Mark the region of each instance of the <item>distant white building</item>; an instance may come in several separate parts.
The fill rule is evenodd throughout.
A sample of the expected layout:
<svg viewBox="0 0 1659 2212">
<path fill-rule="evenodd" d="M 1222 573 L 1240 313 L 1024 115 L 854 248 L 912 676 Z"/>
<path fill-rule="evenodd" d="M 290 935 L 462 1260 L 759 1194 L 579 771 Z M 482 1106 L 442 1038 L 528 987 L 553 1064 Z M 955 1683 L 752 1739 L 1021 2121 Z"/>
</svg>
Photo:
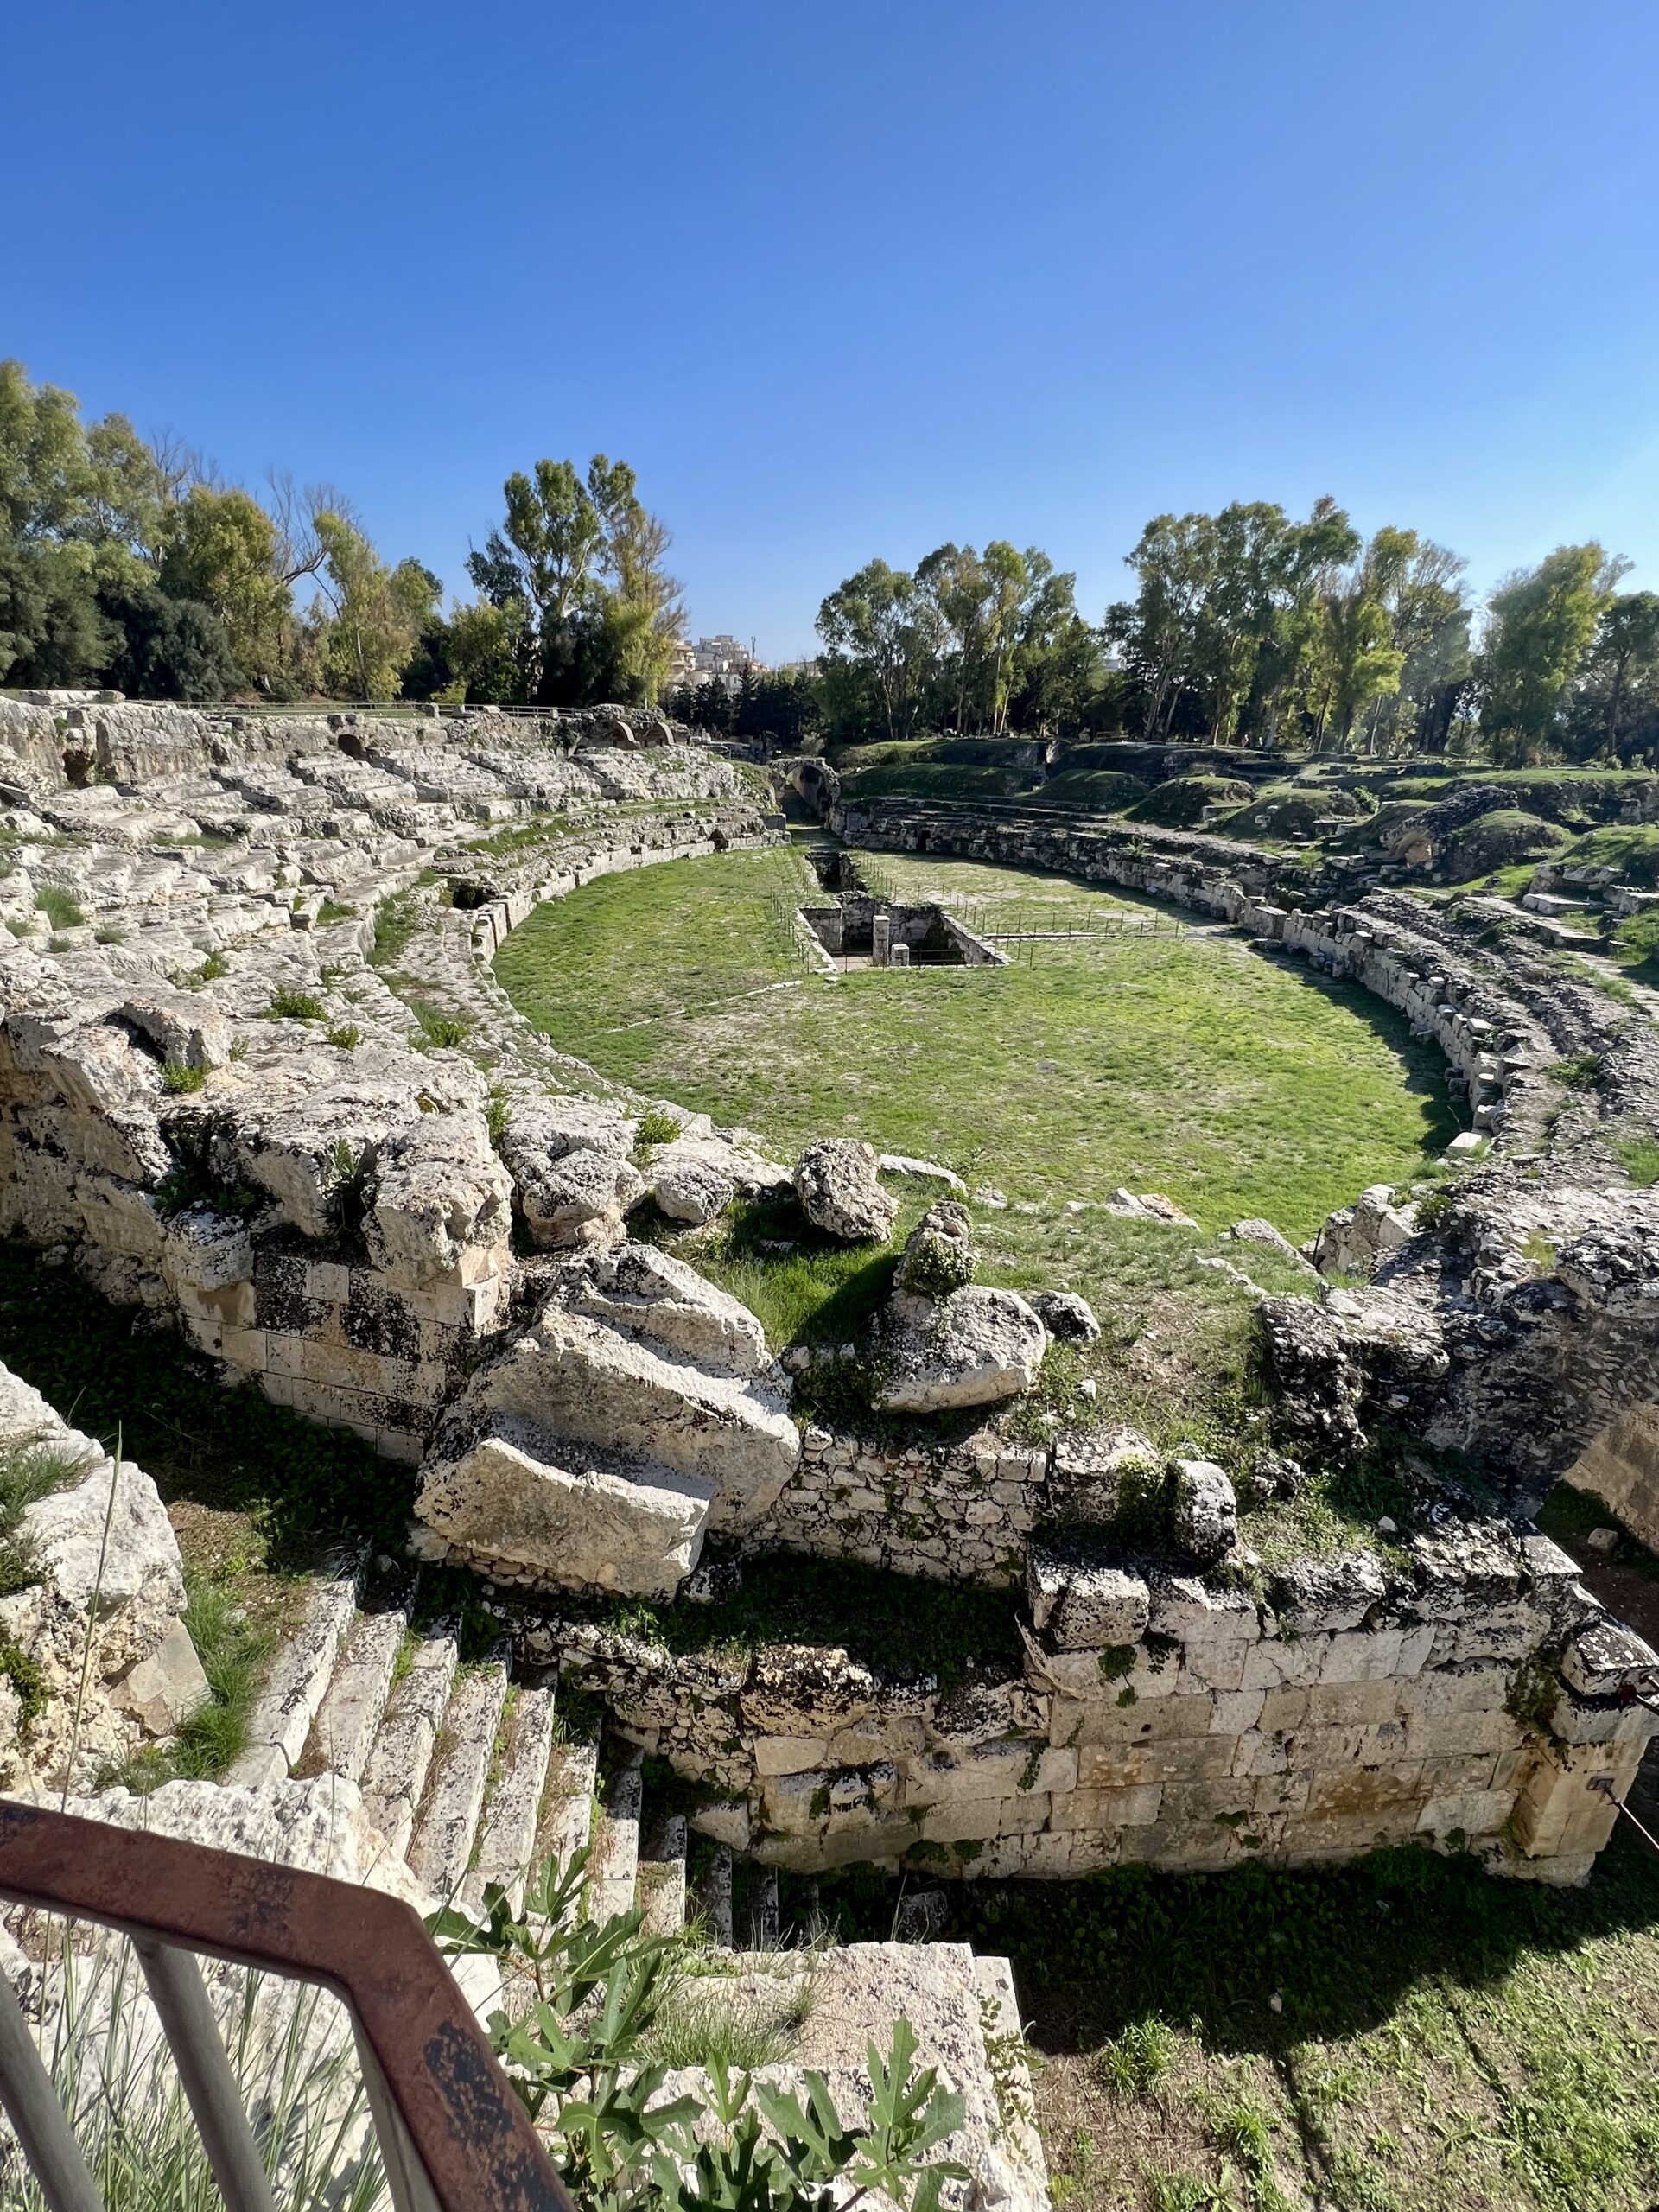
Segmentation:
<svg viewBox="0 0 1659 2212">
<path fill-rule="evenodd" d="M 754 655 L 752 646 L 746 646 L 731 635 L 722 634 L 698 639 L 695 644 L 682 642 L 676 645 L 667 679 L 670 688 L 716 682 L 734 695 L 741 688 L 745 672 L 763 673 L 768 665 Z"/>
</svg>

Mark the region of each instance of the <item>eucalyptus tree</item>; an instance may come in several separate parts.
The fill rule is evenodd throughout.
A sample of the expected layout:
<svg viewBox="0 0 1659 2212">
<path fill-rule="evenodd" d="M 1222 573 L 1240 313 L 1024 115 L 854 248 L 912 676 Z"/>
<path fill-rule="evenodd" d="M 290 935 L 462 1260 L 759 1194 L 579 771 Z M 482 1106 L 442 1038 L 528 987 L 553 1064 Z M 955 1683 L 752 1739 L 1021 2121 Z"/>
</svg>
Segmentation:
<svg viewBox="0 0 1659 2212">
<path fill-rule="evenodd" d="M 1592 542 L 1557 548 L 1532 569 L 1516 572 L 1503 581 L 1488 601 L 1486 629 L 1477 664 L 1483 739 L 1496 758 L 1518 763 L 1544 759 L 1555 748 L 1570 691 L 1626 564 L 1608 556 L 1600 544 Z"/>
</svg>

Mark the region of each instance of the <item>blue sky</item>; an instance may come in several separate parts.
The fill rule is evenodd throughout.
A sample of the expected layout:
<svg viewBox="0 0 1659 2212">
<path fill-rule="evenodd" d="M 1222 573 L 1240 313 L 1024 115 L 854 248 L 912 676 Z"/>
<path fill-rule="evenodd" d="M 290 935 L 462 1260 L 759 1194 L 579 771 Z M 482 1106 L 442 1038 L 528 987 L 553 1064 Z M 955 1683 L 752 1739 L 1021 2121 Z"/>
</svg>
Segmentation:
<svg viewBox="0 0 1659 2212">
<path fill-rule="evenodd" d="M 1122 557 L 1150 514 L 1259 496 L 1299 509 L 1329 491 L 1364 525 L 1414 524 L 1466 554 L 1478 584 L 1567 539 L 1595 534 L 1659 584 L 1659 9 L 1614 0 L 1574 9 L 1535 0 L 1001 0 L 449 4 L 297 0 L 278 9 L 130 0 L 0 0 L 0 185 L 10 215 L 0 254 L 0 347 L 101 410 L 180 430 L 251 485 L 271 462 L 344 486 L 389 557 L 412 552 L 463 588 L 465 552 L 498 515 L 501 477 L 543 454 L 626 456 L 671 530 L 693 628 L 753 633 L 771 658 L 809 650 L 818 599 L 871 554 L 906 564 L 944 538 L 1038 543 L 1077 575 L 1085 613 L 1123 590 Z"/>
</svg>

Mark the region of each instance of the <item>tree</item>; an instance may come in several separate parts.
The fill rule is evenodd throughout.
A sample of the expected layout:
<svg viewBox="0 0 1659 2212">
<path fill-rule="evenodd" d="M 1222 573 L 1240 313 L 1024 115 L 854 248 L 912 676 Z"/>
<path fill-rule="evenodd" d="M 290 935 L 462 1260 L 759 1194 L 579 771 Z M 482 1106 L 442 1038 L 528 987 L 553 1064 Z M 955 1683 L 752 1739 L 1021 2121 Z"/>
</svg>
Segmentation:
<svg viewBox="0 0 1659 2212">
<path fill-rule="evenodd" d="M 1617 758 L 1624 753 L 1631 722 L 1645 705 L 1659 668 L 1659 594 L 1642 591 L 1617 595 L 1605 607 L 1582 668 L 1578 719 L 1586 741 L 1580 750 L 1598 745 Z"/>
<path fill-rule="evenodd" d="M 658 693 L 683 623 L 678 586 L 662 564 L 670 539 L 665 527 L 640 505 L 633 469 L 598 454 L 582 479 L 571 461 L 540 461 L 531 476 L 517 471 L 505 484 L 505 521 L 468 560 L 469 575 L 483 596 L 503 611 L 518 601 L 532 618 L 524 632 L 526 696 L 549 703 L 582 704 L 607 696 L 649 702 Z"/>
<path fill-rule="evenodd" d="M 162 591 L 149 575 L 140 572 L 100 593 L 100 606 L 113 625 L 114 639 L 102 672 L 109 685 L 137 697 L 216 700 L 236 690 L 240 675 L 223 624 L 212 609 L 199 601 L 172 597 Z"/>
<path fill-rule="evenodd" d="M 276 572 L 277 532 L 269 514 L 250 494 L 238 489 L 216 491 L 199 483 L 166 512 L 158 582 L 168 595 L 196 601 L 210 608 L 224 626 L 235 661 L 246 681 L 258 688 L 270 688 L 288 670 L 293 643 L 293 605 L 289 588 Z"/>
<path fill-rule="evenodd" d="M 1486 632 L 1478 663 L 1482 736 L 1496 757 L 1516 764 L 1545 759 L 1553 748 L 1567 694 L 1589 648 L 1621 569 L 1598 543 L 1557 548 L 1533 569 L 1516 572 L 1502 582 L 1489 599 Z"/>
<path fill-rule="evenodd" d="M 422 626 L 435 613 L 442 587 L 438 579 L 417 563 L 404 561 L 393 569 L 382 563 L 366 536 L 343 517 L 325 512 L 315 517 L 315 528 L 324 555 L 319 581 L 333 613 L 323 662 L 329 685 L 339 695 L 376 702 L 396 697 Z"/>
<path fill-rule="evenodd" d="M 880 715 L 889 739 L 906 739 L 913 734 L 939 655 L 943 630 L 936 600 L 912 573 L 895 570 L 877 558 L 844 582 L 821 603 L 817 626 L 826 648 L 824 674 L 829 694 L 843 714 L 851 709 L 867 718 L 873 706 Z"/>
</svg>

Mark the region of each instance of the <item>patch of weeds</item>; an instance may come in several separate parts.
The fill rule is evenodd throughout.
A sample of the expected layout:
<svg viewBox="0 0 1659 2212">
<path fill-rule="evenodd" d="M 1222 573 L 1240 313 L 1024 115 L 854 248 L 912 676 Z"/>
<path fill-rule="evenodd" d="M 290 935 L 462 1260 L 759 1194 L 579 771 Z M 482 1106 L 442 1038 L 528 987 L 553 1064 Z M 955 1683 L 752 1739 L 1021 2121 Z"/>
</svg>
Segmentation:
<svg viewBox="0 0 1659 2212">
<path fill-rule="evenodd" d="M 1631 1182 L 1638 1188 L 1649 1188 L 1659 1182 L 1659 1141 L 1649 1139 L 1620 1141 L 1615 1144 L 1614 1150 Z"/>
<path fill-rule="evenodd" d="M 15 1594 L 39 1580 L 22 1525 L 29 1507 L 86 1476 L 86 1463 L 65 1448 L 40 1443 L 16 1446 L 0 1453 L 0 1598 Z"/>
<path fill-rule="evenodd" d="M 682 1126 L 680 1117 L 664 1108 L 648 1107 L 639 1118 L 636 1133 L 636 1147 L 644 1150 L 671 1143 L 677 1138 Z"/>
<path fill-rule="evenodd" d="M 420 914 L 419 906 L 411 894 L 404 892 L 383 899 L 375 910 L 373 938 L 368 957 L 372 965 L 380 968 L 394 965 L 401 957 L 417 926 Z"/>
<path fill-rule="evenodd" d="M 500 1151 L 510 1120 L 510 1109 L 505 1092 L 497 1086 L 492 1088 L 487 1097 L 486 1108 L 486 1128 L 493 1148 Z"/>
<path fill-rule="evenodd" d="M 331 897 L 325 897 L 318 908 L 315 918 L 318 925 L 327 926 L 354 918 L 357 910 L 353 905 L 337 901 Z"/>
<path fill-rule="evenodd" d="M 185 1723 L 169 1744 L 148 1747 L 122 1777 L 130 1789 L 147 1790 L 175 1778 L 213 1780 L 222 1775 L 246 1747 L 248 1718 L 274 1640 L 270 1631 L 251 1624 L 232 1586 L 186 1570 L 187 1601 L 182 1618 L 208 1682 L 211 1700 Z"/>
<path fill-rule="evenodd" d="M 47 1703 L 46 1677 L 41 1663 L 21 1646 L 10 1632 L 0 1629 L 0 1677 L 9 1681 L 18 1700 L 17 1727 L 20 1734 L 26 1735 Z"/>
<path fill-rule="evenodd" d="M 329 1046 L 346 1051 L 354 1050 L 362 1040 L 362 1033 L 359 1026 L 353 1023 L 345 1023 L 331 1027 L 325 1032 L 325 1040 Z"/>
<path fill-rule="evenodd" d="M 175 1058 L 170 1058 L 162 1064 L 162 1080 L 163 1090 L 170 1095 L 189 1095 L 201 1090 L 207 1077 L 207 1069 Z"/>
<path fill-rule="evenodd" d="M 325 1019 L 325 1009 L 321 1001 L 314 995 L 284 986 L 275 992 L 265 1011 L 266 1018 L 308 1021 Z"/>
<path fill-rule="evenodd" d="M 1103 2043 L 1094 2063 L 1102 2083 L 1116 2096 L 1126 2098 L 1152 2094 L 1164 2084 L 1169 2074 L 1175 2050 L 1174 2035 L 1164 2021 L 1154 2015 L 1130 2020 L 1117 2035 Z"/>
<path fill-rule="evenodd" d="M 74 896 L 63 887 L 48 884 L 38 887 L 35 897 L 35 911 L 46 915 L 54 931 L 62 931 L 85 924 L 87 917 Z"/>
<path fill-rule="evenodd" d="M 94 935 L 95 942 L 101 946 L 118 945 L 126 943 L 126 932 L 118 928 L 106 926 L 95 929 Z"/>
<path fill-rule="evenodd" d="M 211 950 L 198 968 L 188 973 L 181 979 L 186 988 L 200 988 L 213 981 L 221 978 L 229 974 L 229 963 L 219 950 Z"/>
<path fill-rule="evenodd" d="M 1554 1064 L 1548 1071 L 1553 1080 L 1570 1089 L 1586 1090 L 1596 1088 L 1601 1081 L 1604 1071 L 1604 1058 L 1599 1052 L 1585 1052 Z"/>
<path fill-rule="evenodd" d="M 328 1158 L 330 1205 L 341 1236 L 354 1240 L 361 1236 L 365 1219 L 372 1202 L 374 1184 L 372 1153 L 368 1146 L 355 1150 L 346 1139 L 337 1140 Z"/>
<path fill-rule="evenodd" d="M 423 1001 L 412 1002 L 412 1008 L 421 1033 L 420 1041 L 425 1047 L 434 1049 L 452 1049 L 463 1045 L 470 1033 L 470 1025 L 463 1017 Z"/>
<path fill-rule="evenodd" d="M 669 2068 L 721 2066 L 741 2072 L 785 2062 L 798 2043 L 799 2033 L 813 2009 L 815 1993 L 809 1955 L 804 1955 L 802 1974 L 775 1978 L 746 1992 L 738 1993 L 715 1980 L 696 1979 L 683 1984 L 665 1999 L 645 2041 L 652 2057 Z"/>
<path fill-rule="evenodd" d="M 1522 1255 L 1540 1274 L 1548 1274 L 1554 1268 L 1558 1255 L 1555 1243 L 1541 1232 L 1534 1232 L 1521 1247 Z"/>
</svg>

